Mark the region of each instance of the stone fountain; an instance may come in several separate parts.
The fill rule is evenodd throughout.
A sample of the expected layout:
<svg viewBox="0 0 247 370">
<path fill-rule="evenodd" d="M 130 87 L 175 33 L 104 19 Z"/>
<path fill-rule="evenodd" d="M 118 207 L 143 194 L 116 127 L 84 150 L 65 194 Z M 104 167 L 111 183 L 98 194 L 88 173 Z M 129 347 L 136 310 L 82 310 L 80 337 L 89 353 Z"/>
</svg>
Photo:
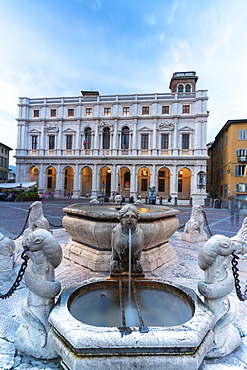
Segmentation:
<svg viewBox="0 0 247 370">
<path fill-rule="evenodd" d="M 199 283 L 198 288 L 205 300 L 205 304 L 193 290 L 182 286 L 175 286 L 161 279 L 145 278 L 143 273 L 142 258 L 143 249 L 141 244 L 145 235 L 140 225 L 141 214 L 138 208 L 132 205 L 126 205 L 117 213 L 118 223 L 112 228 L 111 239 L 110 277 L 92 278 L 63 290 L 56 303 L 54 297 L 59 293 L 60 285 L 55 279 L 54 270 L 61 262 L 61 250 L 54 237 L 46 230 L 35 229 L 22 241 L 32 262 L 25 275 L 26 284 L 30 290 L 24 309 L 24 319 L 28 322 L 20 327 L 16 336 L 16 347 L 18 351 L 43 359 L 60 357 L 62 369 L 71 370 L 110 368 L 118 369 L 129 368 L 143 369 L 154 368 L 193 370 L 199 368 L 204 358 L 215 358 L 228 355 L 240 345 L 240 335 L 232 324 L 236 314 L 232 300 L 227 296 L 233 289 L 233 279 L 227 268 L 233 252 L 243 254 L 247 252 L 247 221 L 243 225 L 244 231 L 230 239 L 217 234 L 207 241 L 199 253 L 198 262 L 205 275 L 204 281 Z"/>
<path fill-rule="evenodd" d="M 119 221 L 118 216 L 119 204 L 105 204 L 93 203 L 91 204 L 73 204 L 63 209 L 66 215 L 63 219 L 63 225 L 72 238 L 71 242 L 67 244 L 63 251 L 65 258 L 90 269 L 93 271 L 104 272 L 109 272 L 111 253 L 111 239 L 112 231 Z M 175 250 L 169 242 L 170 237 L 174 234 L 178 227 L 179 222 L 176 216 L 180 211 L 163 206 L 154 206 L 139 204 L 134 204 L 140 213 L 140 218 L 138 223 L 143 233 L 142 258 L 142 264 L 144 272 L 150 272 L 175 258 Z"/>
</svg>

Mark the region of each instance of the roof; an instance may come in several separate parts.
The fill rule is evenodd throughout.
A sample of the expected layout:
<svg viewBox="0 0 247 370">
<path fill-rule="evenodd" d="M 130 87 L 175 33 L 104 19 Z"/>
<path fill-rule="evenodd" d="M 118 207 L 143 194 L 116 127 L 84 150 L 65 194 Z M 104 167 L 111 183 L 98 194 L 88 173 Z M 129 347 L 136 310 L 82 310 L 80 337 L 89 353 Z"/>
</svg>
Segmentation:
<svg viewBox="0 0 247 370">
<path fill-rule="evenodd" d="M 0 142 L 0 146 L 6 148 L 4 149 L 12 150 L 13 150 L 13 149 L 4 144 Z"/>
</svg>

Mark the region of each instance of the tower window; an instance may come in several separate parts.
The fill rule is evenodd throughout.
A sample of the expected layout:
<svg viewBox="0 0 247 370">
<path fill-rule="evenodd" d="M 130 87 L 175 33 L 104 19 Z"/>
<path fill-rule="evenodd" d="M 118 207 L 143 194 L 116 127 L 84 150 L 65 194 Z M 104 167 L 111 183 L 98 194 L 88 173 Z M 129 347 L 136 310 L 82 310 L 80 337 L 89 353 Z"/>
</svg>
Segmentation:
<svg viewBox="0 0 247 370">
<path fill-rule="evenodd" d="M 186 84 L 185 88 L 185 92 L 191 92 L 191 85 L 190 84 Z"/>
<path fill-rule="evenodd" d="M 184 86 L 181 84 L 179 84 L 178 87 L 178 93 L 180 93 L 184 91 Z"/>
<path fill-rule="evenodd" d="M 182 113 L 185 114 L 189 114 L 190 112 L 190 105 L 183 105 L 182 108 Z"/>
</svg>

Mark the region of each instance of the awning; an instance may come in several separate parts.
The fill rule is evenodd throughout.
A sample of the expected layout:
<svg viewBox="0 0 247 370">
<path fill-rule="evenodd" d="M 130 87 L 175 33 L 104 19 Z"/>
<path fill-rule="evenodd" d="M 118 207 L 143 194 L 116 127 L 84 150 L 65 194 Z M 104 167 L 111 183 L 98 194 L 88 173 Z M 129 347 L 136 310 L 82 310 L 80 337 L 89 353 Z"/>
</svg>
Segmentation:
<svg viewBox="0 0 247 370">
<path fill-rule="evenodd" d="M 16 182 L 14 183 L 0 183 L 0 190 L 1 188 L 4 189 L 8 189 L 21 188 L 19 189 L 24 188 L 22 189 L 26 188 L 29 188 L 34 186 L 38 183 L 36 182 Z"/>
</svg>

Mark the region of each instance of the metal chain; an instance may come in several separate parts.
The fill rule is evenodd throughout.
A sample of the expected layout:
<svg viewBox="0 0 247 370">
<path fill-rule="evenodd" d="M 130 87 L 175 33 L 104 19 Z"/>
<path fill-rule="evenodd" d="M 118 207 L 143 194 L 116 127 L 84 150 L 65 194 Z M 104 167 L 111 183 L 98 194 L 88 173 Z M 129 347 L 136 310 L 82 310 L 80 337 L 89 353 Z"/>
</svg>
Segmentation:
<svg viewBox="0 0 247 370">
<path fill-rule="evenodd" d="M 180 226 L 179 225 L 178 230 L 184 228 L 185 226 L 185 224 L 184 224 Z"/>
<path fill-rule="evenodd" d="M 210 237 L 213 236 L 213 235 L 210 229 L 206 214 L 204 210 L 202 210 L 202 211 L 204 218 L 207 229 Z"/>
<path fill-rule="evenodd" d="M 13 238 L 9 238 L 15 240 L 19 238 L 23 233 L 26 227 L 28 220 L 30 214 L 31 208 L 29 208 L 27 216 L 23 227 L 19 235 Z"/>
<path fill-rule="evenodd" d="M 239 277 L 238 261 L 236 261 L 240 258 L 234 253 L 232 253 L 233 258 L 232 259 L 232 268 L 235 284 L 236 294 L 240 301 L 244 301 L 247 300 L 247 284 L 246 284 L 244 293 L 242 293 L 241 288 Z"/>
<path fill-rule="evenodd" d="M 0 299 L 6 299 L 8 298 L 14 293 L 18 286 L 19 286 L 24 274 L 27 267 L 28 262 L 29 258 L 26 254 L 27 250 L 24 250 L 21 255 L 21 257 L 24 261 L 21 266 L 19 272 L 15 281 L 12 286 L 6 294 L 1 294 L 0 292 Z"/>
<path fill-rule="evenodd" d="M 62 225 L 55 225 L 53 224 L 49 221 L 48 221 L 50 226 L 57 228 L 60 228 L 64 226 Z"/>
</svg>

